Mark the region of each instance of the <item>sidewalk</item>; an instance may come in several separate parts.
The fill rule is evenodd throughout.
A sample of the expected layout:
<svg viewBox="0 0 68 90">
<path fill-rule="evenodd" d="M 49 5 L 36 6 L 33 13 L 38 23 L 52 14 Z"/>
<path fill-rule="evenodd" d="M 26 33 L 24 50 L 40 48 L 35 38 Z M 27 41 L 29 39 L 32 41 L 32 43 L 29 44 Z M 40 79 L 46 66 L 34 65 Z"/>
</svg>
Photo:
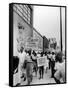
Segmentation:
<svg viewBox="0 0 68 90">
<path fill-rule="evenodd" d="M 46 84 L 55 83 L 54 78 L 51 78 L 51 70 L 47 70 L 49 71 L 46 73 L 44 71 L 44 74 L 43 79 L 39 79 L 39 72 L 37 72 L 37 76 L 38 77 L 34 76 L 32 81 L 31 84 L 31 85 L 38 84 Z M 21 85 L 26 85 L 27 83 L 27 81 L 24 82 L 23 81 Z"/>
<path fill-rule="evenodd" d="M 43 79 L 39 79 L 39 71 L 37 72 L 37 76 L 33 76 L 33 81 L 32 79 L 31 85 L 32 85 L 36 84 L 34 85 L 38 84 L 46 84 L 55 83 L 55 82 L 54 78 L 51 78 L 51 70 L 48 70 L 46 74 L 44 71 L 44 74 Z M 15 74 L 14 77 L 14 84 L 15 82 L 14 86 L 15 85 L 18 83 L 19 79 L 18 78 L 18 74 Z M 26 81 L 25 80 L 24 82 L 22 78 L 21 83 L 22 81 L 21 85 L 27 85 L 27 78 Z"/>
<path fill-rule="evenodd" d="M 49 69 L 47 73 L 44 73 L 44 75 L 43 79 L 39 79 L 39 72 L 37 76 L 38 77 L 33 77 L 33 82 L 32 80 L 31 85 L 34 84 L 46 84 L 51 83 L 55 83 L 54 79 L 53 78 L 49 78 L 51 77 L 51 73 Z"/>
</svg>

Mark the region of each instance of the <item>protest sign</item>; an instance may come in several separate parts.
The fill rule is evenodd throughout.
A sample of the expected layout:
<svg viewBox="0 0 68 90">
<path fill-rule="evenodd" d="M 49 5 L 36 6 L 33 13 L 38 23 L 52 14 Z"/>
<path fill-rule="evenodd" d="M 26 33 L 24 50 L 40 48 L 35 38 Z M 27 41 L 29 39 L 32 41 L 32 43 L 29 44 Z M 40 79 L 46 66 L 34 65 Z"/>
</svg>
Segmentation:
<svg viewBox="0 0 68 90">
<path fill-rule="evenodd" d="M 46 62 L 45 57 L 39 57 L 37 60 L 38 66 L 44 66 Z"/>
</svg>

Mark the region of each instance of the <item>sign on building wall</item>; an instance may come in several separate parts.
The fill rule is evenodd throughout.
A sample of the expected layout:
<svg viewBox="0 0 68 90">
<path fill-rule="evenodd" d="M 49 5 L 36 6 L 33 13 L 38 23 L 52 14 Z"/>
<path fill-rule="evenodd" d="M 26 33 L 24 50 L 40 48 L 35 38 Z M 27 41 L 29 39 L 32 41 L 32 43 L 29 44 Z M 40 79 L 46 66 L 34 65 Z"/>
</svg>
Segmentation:
<svg viewBox="0 0 68 90">
<path fill-rule="evenodd" d="M 37 47 L 38 39 L 28 38 L 26 42 L 25 48 L 27 49 L 27 48 L 35 50 L 36 48 L 37 50 L 38 45 Z"/>
</svg>

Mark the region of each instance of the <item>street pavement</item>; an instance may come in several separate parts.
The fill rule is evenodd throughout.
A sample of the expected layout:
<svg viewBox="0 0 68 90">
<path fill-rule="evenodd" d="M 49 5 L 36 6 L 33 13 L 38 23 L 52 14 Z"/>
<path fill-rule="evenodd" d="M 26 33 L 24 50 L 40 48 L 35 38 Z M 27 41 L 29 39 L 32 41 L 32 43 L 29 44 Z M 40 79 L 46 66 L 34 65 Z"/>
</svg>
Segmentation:
<svg viewBox="0 0 68 90">
<path fill-rule="evenodd" d="M 51 70 L 48 70 L 47 73 L 45 71 L 44 74 L 43 79 L 39 79 L 39 72 L 37 72 L 37 76 L 35 76 L 34 74 L 33 79 L 30 85 L 34 85 L 35 83 L 35 85 L 40 84 L 45 84 L 56 83 L 54 79 L 55 78 L 51 78 Z M 24 81 L 23 83 L 23 80 L 21 85 L 26 85 L 27 83 L 27 81 Z"/>
<path fill-rule="evenodd" d="M 55 83 L 54 78 L 51 78 L 51 71 L 49 69 L 47 73 L 44 72 L 44 74 L 43 79 L 39 79 L 39 72 L 37 76 L 38 77 L 33 77 L 33 80 L 31 84 L 44 84 Z"/>
</svg>

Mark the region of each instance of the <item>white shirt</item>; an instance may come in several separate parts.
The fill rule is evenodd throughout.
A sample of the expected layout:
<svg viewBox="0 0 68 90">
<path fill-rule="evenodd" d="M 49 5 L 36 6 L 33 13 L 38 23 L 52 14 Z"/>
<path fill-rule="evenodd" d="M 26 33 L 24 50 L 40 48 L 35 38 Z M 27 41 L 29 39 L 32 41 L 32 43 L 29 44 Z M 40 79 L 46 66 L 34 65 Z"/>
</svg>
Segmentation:
<svg viewBox="0 0 68 90">
<path fill-rule="evenodd" d="M 49 59 L 48 61 L 47 56 L 43 56 L 45 57 L 45 68 L 48 67 Z"/>
<path fill-rule="evenodd" d="M 41 55 L 39 54 L 37 54 L 37 57 L 41 57 Z"/>
<path fill-rule="evenodd" d="M 19 56 L 20 63 L 23 63 L 26 57 L 26 54 L 23 50 L 23 53 L 19 53 L 18 57 Z"/>
<path fill-rule="evenodd" d="M 34 56 L 33 54 L 31 55 L 34 60 L 37 59 L 37 56 Z"/>
</svg>

